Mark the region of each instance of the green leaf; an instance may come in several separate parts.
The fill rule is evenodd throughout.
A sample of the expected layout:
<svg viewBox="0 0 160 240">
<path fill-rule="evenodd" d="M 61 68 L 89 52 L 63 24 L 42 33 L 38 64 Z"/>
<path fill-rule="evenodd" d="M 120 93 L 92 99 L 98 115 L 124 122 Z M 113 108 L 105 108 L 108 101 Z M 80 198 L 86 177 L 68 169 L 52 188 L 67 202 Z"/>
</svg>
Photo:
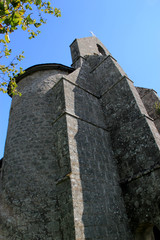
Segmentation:
<svg viewBox="0 0 160 240">
<path fill-rule="evenodd" d="M 42 1 L 40 0 L 36 0 L 35 2 L 36 6 L 38 5 L 42 5 L 41 4 Z"/>
<path fill-rule="evenodd" d="M 26 25 L 22 25 L 21 27 L 23 31 L 24 29 L 24 32 L 27 28 L 27 26 Z"/>
<path fill-rule="evenodd" d="M 24 6 L 26 7 L 24 8 L 29 9 L 29 6 L 31 5 L 28 4 Z"/>
<path fill-rule="evenodd" d="M 41 26 L 43 24 L 41 23 L 34 23 L 34 26 L 37 28 Z"/>
<path fill-rule="evenodd" d="M 10 42 L 9 35 L 7 33 L 5 36 L 5 40 L 8 44 Z"/>
<path fill-rule="evenodd" d="M 31 39 L 36 37 L 41 31 L 33 31 L 33 28 L 39 28 L 41 25 L 46 23 L 44 16 L 45 13 L 49 14 L 53 14 L 57 17 L 61 16 L 60 10 L 52 7 L 50 1 L 36 0 L 0 0 L 0 35 L 1 33 L 0 42 L 1 46 L 0 53 L 0 59 L 3 63 L 3 57 L 8 58 L 11 54 L 11 49 L 8 48 L 8 44 L 10 43 L 9 35 L 13 32 L 20 26 L 22 30 L 28 30 L 27 35 L 29 32 L 29 38 Z M 5 65 L 0 65 L 0 78 L 5 80 L 0 83 L 0 91 L 6 92 L 6 88 L 8 83 L 8 81 L 12 81 L 11 87 L 12 89 L 11 91 L 13 95 L 19 94 L 16 89 L 16 84 L 14 80 L 14 76 L 16 76 L 18 72 L 22 74 L 24 70 L 20 69 L 16 69 L 18 62 L 24 58 L 23 53 L 18 55 L 11 60 L 9 64 Z M 35 6 L 38 13 L 35 10 Z"/>
</svg>

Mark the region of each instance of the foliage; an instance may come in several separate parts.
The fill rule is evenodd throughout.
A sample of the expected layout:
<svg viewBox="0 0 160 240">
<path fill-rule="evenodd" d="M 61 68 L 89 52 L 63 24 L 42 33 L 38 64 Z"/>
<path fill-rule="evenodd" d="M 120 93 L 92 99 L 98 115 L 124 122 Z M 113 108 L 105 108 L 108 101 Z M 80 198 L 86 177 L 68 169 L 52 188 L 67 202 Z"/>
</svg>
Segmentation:
<svg viewBox="0 0 160 240">
<path fill-rule="evenodd" d="M 160 115 L 160 102 L 155 102 L 155 110 L 158 115 Z"/>
<path fill-rule="evenodd" d="M 38 28 L 42 25 L 46 23 L 46 19 L 44 18 L 44 14 L 52 14 L 57 17 L 61 16 L 60 10 L 52 7 L 50 2 L 48 2 L 41 0 L 0 0 L 0 35 L 1 33 L 0 40 L 0 60 L 7 58 L 11 55 L 12 51 L 9 47 L 10 39 L 10 34 L 19 28 L 26 32 L 27 30 L 29 39 L 35 38 L 40 32 Z M 23 72 L 22 68 L 17 69 L 17 65 L 19 61 L 21 61 L 24 57 L 23 52 L 12 59 L 8 65 L 0 64 L 0 91 L 6 93 L 7 91 L 8 82 L 10 82 L 10 92 L 12 95 L 19 94 L 16 89 L 15 75 L 24 73 Z"/>
</svg>

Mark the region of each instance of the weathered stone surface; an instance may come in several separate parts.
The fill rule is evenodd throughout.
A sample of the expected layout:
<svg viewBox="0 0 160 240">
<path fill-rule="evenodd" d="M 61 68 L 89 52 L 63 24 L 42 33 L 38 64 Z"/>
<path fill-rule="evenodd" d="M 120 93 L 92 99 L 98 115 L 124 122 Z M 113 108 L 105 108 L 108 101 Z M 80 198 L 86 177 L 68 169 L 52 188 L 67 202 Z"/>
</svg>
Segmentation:
<svg viewBox="0 0 160 240">
<path fill-rule="evenodd" d="M 134 87 L 132 82 L 125 77 L 119 81 L 101 97 L 102 104 L 104 113 L 106 117 L 106 124 L 109 129 L 113 129 L 115 130 L 120 127 L 126 123 L 132 122 L 136 119 L 142 117 L 142 115 L 144 115 L 148 116 L 147 112 L 139 96 Z"/>
<path fill-rule="evenodd" d="M 124 198 L 126 203 L 127 210 L 131 227 L 132 227 L 133 231 L 135 231 L 138 226 L 143 223 L 151 223 L 152 225 L 159 226 L 160 224 L 160 217 L 159 219 L 160 211 L 160 187 L 159 189 L 160 179 L 159 177 L 160 173 L 160 169 L 155 170 L 151 168 L 151 171 L 147 174 L 145 174 L 141 177 L 134 180 L 127 184 L 123 185 Z"/>
<path fill-rule="evenodd" d="M 83 89 L 82 89 L 79 87 L 74 85 L 70 82 L 69 82 L 64 79 L 65 102 L 66 106 L 66 111 L 72 115 L 74 115 L 83 120 L 91 123 L 99 127 L 105 128 L 106 126 L 104 120 L 104 115 L 98 98 L 89 93 Z"/>
<path fill-rule="evenodd" d="M 84 89 L 90 93 L 97 97 L 99 97 L 99 88 L 94 80 L 94 85 L 93 82 L 92 74 L 90 72 L 92 69 L 88 61 L 84 61 L 83 66 L 82 64 L 81 68 L 77 68 L 74 72 L 70 74 L 66 77 L 65 78 L 72 82 L 81 88 Z M 89 58 L 93 56 L 89 56 L 88 59 L 91 59 Z"/>
<path fill-rule="evenodd" d="M 44 80 L 45 73 L 40 72 L 28 77 L 19 83 L 19 88 L 22 93 L 22 97 L 13 97 L 10 119 L 10 123 L 8 131 L 9 136 L 6 143 L 1 186 L 2 184 L 1 198 L 3 211 L 9 214 L 3 215 L 3 212 L 0 213 L 3 221 L 2 228 L 7 229 L 7 239 L 14 239 L 13 236 L 17 237 L 20 236 L 20 239 L 44 239 L 49 238 L 53 239 L 53 237 L 61 239 L 64 231 L 69 240 L 72 233 L 73 223 L 68 235 L 67 230 L 71 217 L 73 221 L 72 206 L 72 201 L 70 192 L 71 188 L 69 183 L 63 188 L 64 200 L 61 194 L 61 190 L 57 187 L 56 182 L 70 172 L 70 165 L 68 149 L 67 133 L 66 122 L 64 117 L 60 119 L 53 125 L 53 118 L 54 110 L 53 105 L 56 96 L 53 93 L 52 87 L 65 73 L 56 71 L 47 74 Z M 68 220 L 64 226 L 59 225 L 67 215 L 62 214 L 63 207 L 58 207 L 62 205 L 63 200 L 68 201 L 70 205 L 68 206 L 69 212 Z"/>
<path fill-rule="evenodd" d="M 157 112 L 157 107 L 155 106 L 159 106 L 160 102 L 160 100 L 156 92 L 152 89 L 141 88 L 137 87 L 137 90 L 140 96 L 147 111 L 149 116 L 154 120 L 155 125 L 157 128 L 160 134 L 160 113 L 158 110 Z"/>
<path fill-rule="evenodd" d="M 110 137 L 108 132 L 102 129 L 92 125 L 84 121 L 78 120 L 71 116 L 67 116 L 68 131 L 72 172 L 71 177 L 73 198 L 74 214 L 76 220 L 75 223 L 76 229 L 79 229 L 79 225 L 84 227 L 84 235 L 80 235 L 78 239 L 132 239 L 130 232 L 128 229 L 123 200 L 119 186 L 119 179 L 114 158 L 110 147 Z"/>
<path fill-rule="evenodd" d="M 83 63 L 83 59 L 81 63 L 77 65 L 77 62 L 79 62 L 79 60 L 84 58 L 85 56 L 94 55 L 107 55 L 111 54 L 109 52 L 101 42 L 95 37 L 89 37 L 91 38 L 86 37 L 88 38 L 79 39 L 75 39 L 70 46 L 71 50 L 72 60 L 73 63 L 72 66 L 77 68 L 77 66 L 81 66 Z"/>
<path fill-rule="evenodd" d="M 75 71 L 71 68 L 56 64 L 43 65 L 43 71 L 38 67 L 29 69 L 18 79 L 18 90 L 22 93 L 22 97 L 14 96 L 12 103 L 4 158 L 1 171 L 0 192 L 0 240 L 85 240 L 154 240 L 160 239 L 160 219 L 159 214 L 160 196 L 160 162 L 160 151 L 159 118 L 152 109 L 152 105 L 156 98 L 153 91 L 141 88 L 135 88 L 132 82 L 127 76 L 113 57 L 96 37 L 76 39 L 71 45 L 73 64 Z"/>
<path fill-rule="evenodd" d="M 76 85 L 64 78 L 63 78 L 59 80 L 59 82 L 53 87 L 54 103 L 52 109 L 53 107 L 53 122 L 57 120 L 60 116 L 66 113 L 73 115 L 76 117 L 91 123 L 100 127 L 105 128 L 106 126 L 104 120 L 104 115 L 98 98 L 88 92 L 77 85 Z"/>
<path fill-rule="evenodd" d="M 91 71 L 91 79 L 94 79 L 95 84 L 98 86 L 98 93 L 100 96 L 102 95 L 111 88 L 126 75 L 119 65 L 113 57 L 109 55 L 99 64 L 94 68 Z"/>
<path fill-rule="evenodd" d="M 111 131 L 111 135 L 113 146 L 114 152 L 118 163 L 120 176 L 122 179 L 130 177 L 136 173 L 153 165 L 159 161 L 160 157 L 160 151 L 159 153 L 160 145 L 160 138 L 151 120 L 148 119 L 148 115 L 146 110 L 139 96 L 134 87 L 132 82 L 125 77 L 120 81 L 119 81 L 110 89 L 102 96 L 102 103 L 104 111 L 106 118 L 106 122 L 108 127 Z M 152 159 L 154 154 L 154 160 Z"/>
</svg>

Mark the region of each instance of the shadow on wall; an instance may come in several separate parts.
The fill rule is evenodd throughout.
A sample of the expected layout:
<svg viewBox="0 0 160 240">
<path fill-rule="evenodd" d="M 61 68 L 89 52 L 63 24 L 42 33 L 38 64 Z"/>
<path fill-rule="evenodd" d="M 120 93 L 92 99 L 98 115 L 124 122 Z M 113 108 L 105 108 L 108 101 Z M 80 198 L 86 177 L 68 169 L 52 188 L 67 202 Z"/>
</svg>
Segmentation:
<svg viewBox="0 0 160 240">
<path fill-rule="evenodd" d="M 80 88 L 75 86 L 73 91 L 74 93 L 74 112 L 77 117 L 75 121 L 78 126 L 78 129 L 75 135 L 76 140 L 80 174 L 80 178 L 82 187 L 83 203 L 83 216 L 84 232 L 86 239 L 108 239 L 131 240 L 135 238 L 132 234 L 134 231 L 132 227 L 132 233 L 129 232 L 129 221 L 126 212 L 127 203 L 130 208 L 130 206 L 126 200 L 126 205 L 125 205 L 121 190 L 119 183 L 119 176 L 117 168 L 117 164 L 113 155 L 112 148 L 114 142 L 111 143 L 110 136 L 110 132 L 107 131 L 108 127 L 104 118 L 102 108 L 99 97 L 100 96 L 100 92 L 106 83 L 104 78 L 94 77 L 94 75 L 88 76 L 92 72 L 92 69 L 96 69 L 97 60 L 100 62 L 105 59 L 103 51 L 97 46 L 101 55 L 97 57 L 94 55 L 86 56 L 87 61 L 83 62 L 76 84 L 80 85 Z M 158 228 L 151 225 L 150 228 L 144 228 L 144 231 L 138 232 L 136 233 L 136 240 L 156 240 L 160 239 Z M 118 94 L 119 99 L 124 98 L 122 90 L 119 94 L 117 89 L 113 100 L 115 100 Z M 129 92 L 129 96 L 132 96 L 132 92 L 129 87 L 124 90 Z M 135 195 L 135 190 L 137 186 L 135 184 L 134 192 L 129 196 L 133 199 Z M 85 70 L 88 63 L 88 75 L 86 80 Z M 145 205 L 141 205 L 144 215 L 146 215 Z M 133 216 L 130 220 L 134 226 L 137 221 L 133 221 Z M 157 218 L 157 211 L 153 207 L 156 216 Z M 130 201 L 133 209 L 134 203 Z M 132 216 L 134 211 L 129 211 Z M 150 215 L 152 215 L 152 210 L 150 210 Z M 128 101 L 128 95 L 127 95 L 126 101 Z M 121 86 L 125 87 L 125 83 Z M 128 109 L 124 110 L 128 113 Z M 109 120 L 111 118 L 107 114 Z M 104 71 L 108 73 L 106 69 Z M 149 192 L 148 195 L 150 197 Z"/>
<path fill-rule="evenodd" d="M 159 212 L 160 180 L 158 170 L 152 169 L 152 164 L 159 162 L 160 155 L 158 142 L 157 131 L 153 123 L 151 123 L 143 104 L 131 80 L 129 79 L 116 61 L 105 48 L 97 44 L 98 40 L 92 38 L 74 41 L 71 47 L 73 65 L 76 69 L 74 75 L 69 77 L 71 82 L 65 83 L 69 109 L 68 118 L 71 118 L 70 125 L 72 128 L 70 134 L 72 140 L 71 146 L 75 140 L 72 156 L 74 156 L 72 162 L 75 167 L 75 158 L 77 159 L 81 188 L 81 204 L 77 196 L 76 202 L 79 201 L 79 206 L 81 206 L 79 221 L 83 220 L 84 232 L 86 240 L 92 239 L 129 240 L 135 239 L 135 230 L 139 222 L 150 222 L 159 227 L 160 223 Z M 136 240 L 152 240 L 159 237 L 157 228 L 152 226 L 149 230 L 145 228 L 143 232 L 136 232 Z M 127 184 L 127 192 L 122 194 L 122 190 L 120 186 L 120 181 L 125 179 L 124 183 Z M 146 168 L 150 170 L 150 172 L 146 172 Z"/>
<path fill-rule="evenodd" d="M 92 95 L 78 87 L 74 87 L 74 112 L 79 119 L 75 120 L 75 122 L 78 126 L 78 130 L 74 137 L 76 140 L 81 182 L 83 199 L 83 214 L 82 219 L 84 226 L 84 231 L 85 239 L 111 239 L 109 240 L 117 239 L 122 240 L 133 239 L 132 235 L 129 231 L 128 223 L 120 188 L 119 185 L 116 163 L 112 153 L 112 149 L 109 132 L 105 128 L 105 123 L 102 109 L 98 97 Z M 83 65 L 79 74 L 79 79 L 76 83 L 81 86 L 83 84 L 83 80 L 81 74 L 83 75 Z M 93 90 L 93 85 L 96 89 L 96 85 L 92 80 L 90 85 L 87 83 L 88 90 Z M 89 56 L 87 60 L 91 59 L 92 66 L 94 56 Z M 104 57 L 101 47 L 99 50 L 103 56 Z"/>
</svg>

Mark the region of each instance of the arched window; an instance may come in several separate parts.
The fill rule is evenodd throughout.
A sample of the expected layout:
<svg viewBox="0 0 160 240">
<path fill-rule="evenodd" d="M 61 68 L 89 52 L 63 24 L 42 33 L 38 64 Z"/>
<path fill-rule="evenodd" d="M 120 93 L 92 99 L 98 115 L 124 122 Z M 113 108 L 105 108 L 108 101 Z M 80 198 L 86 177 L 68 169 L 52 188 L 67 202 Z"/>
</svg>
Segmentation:
<svg viewBox="0 0 160 240">
<path fill-rule="evenodd" d="M 104 49 L 98 44 L 97 43 L 97 47 L 100 54 L 105 56 L 106 54 Z"/>
</svg>

